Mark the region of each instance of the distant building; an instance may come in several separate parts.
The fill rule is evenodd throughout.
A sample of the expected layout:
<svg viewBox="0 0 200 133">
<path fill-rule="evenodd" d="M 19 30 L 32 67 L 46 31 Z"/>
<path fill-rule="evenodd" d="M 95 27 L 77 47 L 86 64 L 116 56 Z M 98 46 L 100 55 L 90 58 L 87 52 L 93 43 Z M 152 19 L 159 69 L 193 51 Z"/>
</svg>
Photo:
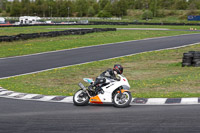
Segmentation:
<svg viewBox="0 0 200 133">
<path fill-rule="evenodd" d="M 38 23 L 38 19 L 39 20 L 42 18 L 35 16 L 21 16 L 19 19 L 20 24 L 34 24 Z"/>
<path fill-rule="evenodd" d="M 0 18 L 0 24 L 6 23 L 5 22 L 5 18 L 1 17 Z"/>
</svg>

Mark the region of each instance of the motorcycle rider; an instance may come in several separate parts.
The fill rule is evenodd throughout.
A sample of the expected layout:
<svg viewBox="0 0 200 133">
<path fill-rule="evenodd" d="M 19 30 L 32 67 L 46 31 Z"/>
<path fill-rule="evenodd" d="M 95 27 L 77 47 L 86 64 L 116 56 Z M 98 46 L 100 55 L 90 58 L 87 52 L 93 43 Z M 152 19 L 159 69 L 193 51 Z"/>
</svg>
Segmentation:
<svg viewBox="0 0 200 133">
<path fill-rule="evenodd" d="M 92 88 L 95 87 L 95 92 L 97 93 L 99 92 L 103 94 L 104 93 L 101 87 L 102 87 L 108 84 L 107 82 L 106 84 L 106 78 L 111 79 L 113 79 L 118 81 L 121 79 L 117 78 L 117 74 L 121 74 L 123 73 L 123 69 L 122 65 L 118 64 L 115 64 L 112 70 L 111 68 L 110 68 L 105 71 L 98 76 L 95 81 L 91 86 Z"/>
</svg>

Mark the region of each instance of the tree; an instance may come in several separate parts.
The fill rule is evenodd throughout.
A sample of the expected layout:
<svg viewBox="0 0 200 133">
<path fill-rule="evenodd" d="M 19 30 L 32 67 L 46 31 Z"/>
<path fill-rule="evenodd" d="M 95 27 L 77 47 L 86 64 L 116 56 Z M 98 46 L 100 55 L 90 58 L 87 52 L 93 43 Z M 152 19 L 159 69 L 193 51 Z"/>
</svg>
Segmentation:
<svg viewBox="0 0 200 133">
<path fill-rule="evenodd" d="M 135 9 L 143 9 L 143 0 L 135 0 L 134 5 L 135 3 Z"/>
<path fill-rule="evenodd" d="M 115 16 L 120 16 L 120 10 L 118 6 L 118 0 L 115 0 L 112 4 L 112 15 Z"/>
<path fill-rule="evenodd" d="M 78 12 L 78 16 L 81 17 L 86 16 L 88 12 L 88 7 L 87 0 L 77 0 L 75 4 L 76 4 L 76 11 Z"/>
<path fill-rule="evenodd" d="M 159 1 L 157 0 L 151 0 L 150 5 L 150 9 L 153 14 L 153 17 L 157 17 L 159 8 L 160 8 L 158 4 Z"/>
<path fill-rule="evenodd" d="M 108 2 L 104 8 L 103 10 L 106 12 L 110 13 L 111 15 L 112 10 L 111 6 L 112 8 L 112 6 L 110 2 Z"/>
<path fill-rule="evenodd" d="M 173 5 L 175 4 L 175 0 L 160 0 L 159 3 L 161 7 L 161 9 L 172 9 Z"/>
<path fill-rule="evenodd" d="M 0 12 L 1 10 L 0 14 L 2 12 L 3 6 L 3 0 L 1 0 L 0 3 Z"/>
<path fill-rule="evenodd" d="M 200 1 L 198 0 L 190 0 L 189 2 L 189 6 L 187 7 L 191 10 L 198 9 L 200 9 Z"/>
<path fill-rule="evenodd" d="M 98 17 L 111 17 L 112 16 L 109 12 L 102 10 L 98 13 Z"/>
<path fill-rule="evenodd" d="M 11 12 L 11 2 L 6 2 L 6 12 L 9 13 Z"/>
<path fill-rule="evenodd" d="M 50 18 L 51 17 L 55 15 L 55 13 L 54 9 L 56 9 L 55 5 L 56 5 L 54 0 L 49 0 L 47 1 L 48 9 L 47 8 L 48 12 L 47 14 Z"/>
<path fill-rule="evenodd" d="M 142 19 L 146 20 L 154 18 L 153 17 L 153 13 L 149 10 L 147 10 L 143 13 L 142 18 Z"/>
<path fill-rule="evenodd" d="M 99 1 L 100 9 L 101 10 L 103 10 L 108 3 L 110 3 L 110 1 L 108 0 L 101 0 Z"/>
<path fill-rule="evenodd" d="M 29 9 L 29 14 L 32 16 L 37 16 L 37 7 L 35 3 L 36 2 L 30 2 Z"/>
<path fill-rule="evenodd" d="M 16 16 L 16 17 L 21 15 L 21 5 L 19 1 L 20 0 L 14 0 L 12 4 L 12 7 L 10 15 L 12 16 Z"/>
<path fill-rule="evenodd" d="M 54 16 L 60 16 L 62 14 L 63 16 L 63 9 L 65 13 L 65 8 L 63 6 L 64 2 L 63 4 L 63 0 L 59 0 L 55 2 L 55 8 L 56 6 Z"/>
<path fill-rule="evenodd" d="M 69 8 L 70 11 L 70 7 L 68 7 L 65 5 L 65 2 L 61 2 L 63 3 L 61 4 L 56 16 L 65 17 L 69 16 L 68 15 L 68 8 Z"/>
<path fill-rule="evenodd" d="M 179 10 L 183 10 L 187 9 L 188 6 L 188 2 L 187 4 L 186 0 L 176 0 L 174 5 L 175 7 L 175 9 Z"/>
<path fill-rule="evenodd" d="M 30 1 L 28 0 L 21 0 L 21 4 L 20 2 L 21 6 L 21 15 L 29 15 L 30 11 L 29 8 L 30 10 Z"/>
<path fill-rule="evenodd" d="M 135 0 L 127 0 L 128 9 L 134 9 L 135 7 Z"/>
<path fill-rule="evenodd" d="M 95 11 L 93 7 L 91 5 L 88 10 L 88 15 L 89 17 L 93 17 L 95 15 Z"/>
<path fill-rule="evenodd" d="M 127 15 L 127 11 L 128 7 L 127 2 L 126 0 L 121 0 L 117 1 L 115 1 L 113 2 L 113 6 L 112 10 L 113 8 L 112 13 L 113 15 L 116 14 L 114 15 L 119 17 L 122 16 Z"/>
<path fill-rule="evenodd" d="M 100 7 L 98 3 L 96 1 L 93 5 L 93 9 L 95 10 L 95 14 L 99 14 L 98 13 L 100 9 Z"/>
<path fill-rule="evenodd" d="M 3 10 L 1 11 L 6 10 L 6 6 L 7 0 L 0 0 L 0 9 Z"/>
</svg>

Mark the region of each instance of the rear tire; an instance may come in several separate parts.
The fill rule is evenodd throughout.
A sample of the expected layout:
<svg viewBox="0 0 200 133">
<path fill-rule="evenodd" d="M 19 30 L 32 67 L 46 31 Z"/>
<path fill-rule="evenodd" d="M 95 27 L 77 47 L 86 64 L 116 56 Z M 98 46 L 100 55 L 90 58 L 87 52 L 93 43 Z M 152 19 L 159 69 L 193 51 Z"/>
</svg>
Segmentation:
<svg viewBox="0 0 200 133">
<path fill-rule="evenodd" d="M 132 100 L 132 97 L 130 92 L 128 91 L 124 91 L 126 92 L 123 92 L 121 97 L 119 97 L 120 93 L 116 93 L 114 94 L 113 103 L 115 107 L 120 108 L 124 108 L 129 106 Z"/>
<path fill-rule="evenodd" d="M 74 105 L 79 106 L 84 106 L 88 105 L 89 101 L 89 97 L 88 94 L 81 89 L 79 90 L 74 94 L 73 99 Z"/>
</svg>

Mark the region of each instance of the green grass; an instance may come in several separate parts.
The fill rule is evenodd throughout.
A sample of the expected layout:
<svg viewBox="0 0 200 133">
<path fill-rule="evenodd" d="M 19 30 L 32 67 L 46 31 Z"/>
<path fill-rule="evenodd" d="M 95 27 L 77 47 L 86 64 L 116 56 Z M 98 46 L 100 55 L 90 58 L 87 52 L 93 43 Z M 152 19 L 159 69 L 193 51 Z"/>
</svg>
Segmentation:
<svg viewBox="0 0 200 133">
<path fill-rule="evenodd" d="M 43 26 L 29 26 L 27 27 L 4 27 L 2 28 L 1 26 L 0 31 L 0 36 L 8 35 L 6 36 L 11 35 L 23 34 L 32 33 L 37 33 L 44 32 L 55 31 L 59 31 L 64 29 L 49 29 L 48 25 L 47 27 Z"/>
<path fill-rule="evenodd" d="M 183 26 L 167 25 L 84 25 L 86 26 L 82 25 L 73 25 L 71 26 L 67 26 L 51 27 L 52 28 L 161 28 L 174 29 L 178 29 L 189 30 L 191 28 L 198 28 L 196 29 L 200 30 L 200 27 L 198 26 Z"/>
<path fill-rule="evenodd" d="M 128 79 L 131 86 L 132 97 L 143 97 L 147 98 L 154 97 L 167 97 L 171 98 L 180 97 L 200 97 L 200 68 L 194 67 L 181 67 L 181 60 L 184 52 L 193 51 L 200 51 L 200 44 L 198 45 L 188 46 L 188 47 L 171 50 L 156 51 L 144 53 L 131 56 L 101 61 L 80 65 L 72 66 L 34 74 L 15 77 L 0 80 L 0 86 L 1 86 L 7 89 L 19 92 L 34 93 L 49 95 L 73 95 L 79 88 L 77 84 L 83 79 L 81 78 L 89 77 L 94 79 L 97 76 L 102 72 L 108 68 L 112 68 L 113 64 L 119 63 L 124 66 L 124 74 Z"/>
<path fill-rule="evenodd" d="M 23 55 L 38 53 L 43 52 L 59 50 L 68 49 L 86 46 L 96 45 L 110 43 L 125 41 L 133 40 L 137 40 L 147 38 L 176 35 L 185 34 L 195 33 L 197 32 L 179 31 L 136 31 L 124 30 L 120 30 L 118 31 L 112 31 L 108 32 L 94 33 L 83 35 L 76 35 L 64 36 L 49 38 L 44 38 L 32 39 L 24 41 L 8 42 L 1 42 L 0 45 L 0 57 L 7 57 Z"/>
<path fill-rule="evenodd" d="M 135 21 L 137 20 L 139 22 L 158 23 L 199 23 L 199 21 L 189 21 L 187 20 L 187 16 L 192 15 L 199 15 L 199 12 L 200 10 L 172 10 L 162 9 L 158 10 L 158 17 L 153 17 L 153 18 L 148 20 L 148 21 L 142 19 L 142 16 L 145 10 L 139 10 L 129 9 L 128 12 L 127 16 L 122 17 L 128 21 Z"/>
<path fill-rule="evenodd" d="M 191 24 L 195 23 L 195 24 L 200 22 L 198 21 L 189 21 L 188 22 L 187 17 L 183 17 L 186 19 L 184 19 L 177 18 L 181 16 L 168 16 L 166 17 L 155 17 L 152 19 L 147 20 L 143 20 L 139 18 L 140 19 L 136 18 L 132 18 L 132 20 L 136 21 L 137 20 L 139 22 L 154 23 L 184 23 Z M 131 18 L 129 17 L 128 17 L 129 19 Z"/>
<path fill-rule="evenodd" d="M 188 21 L 187 18 L 188 15 L 199 15 L 200 10 L 193 9 L 191 10 L 175 10 L 159 9 L 158 12 L 158 17 L 154 17 L 151 19 L 147 21 L 142 19 L 142 16 L 145 11 L 146 10 L 134 9 L 128 9 L 127 11 L 127 15 L 122 17 L 122 19 L 120 20 L 108 20 L 103 18 L 101 19 L 91 19 L 86 17 L 82 17 L 81 20 L 85 20 L 94 21 L 98 21 L 115 22 L 132 22 L 137 20 L 139 22 L 160 23 L 164 22 L 169 23 L 199 23 L 199 21 Z M 64 19 L 56 19 L 52 18 L 51 20 L 55 22 L 61 22 L 66 21 L 70 20 L 66 18 Z M 70 21 L 80 21 L 80 20 L 74 19 L 71 18 Z M 12 19 L 8 20 L 7 18 L 7 21 L 13 20 L 18 21 L 18 19 Z M 9 16 L 9 14 L 5 15 L 5 13 L 3 13 L 4 15 L 2 16 Z M 48 21 L 44 19 L 43 19 L 42 21 Z M 1 12 L 0 14 L 1 16 Z"/>
<path fill-rule="evenodd" d="M 10 27 L 0 28 L 0 36 L 9 35 L 13 35 L 29 33 L 36 33 L 43 32 L 56 31 L 65 30 L 67 28 L 161 28 L 176 29 L 180 29 L 189 30 L 191 28 L 198 28 L 196 29 L 200 30 L 200 27 L 198 26 L 176 26 L 158 25 L 70 25 L 72 26 L 68 25 L 70 26 L 37 26 L 19 27 Z"/>
</svg>

